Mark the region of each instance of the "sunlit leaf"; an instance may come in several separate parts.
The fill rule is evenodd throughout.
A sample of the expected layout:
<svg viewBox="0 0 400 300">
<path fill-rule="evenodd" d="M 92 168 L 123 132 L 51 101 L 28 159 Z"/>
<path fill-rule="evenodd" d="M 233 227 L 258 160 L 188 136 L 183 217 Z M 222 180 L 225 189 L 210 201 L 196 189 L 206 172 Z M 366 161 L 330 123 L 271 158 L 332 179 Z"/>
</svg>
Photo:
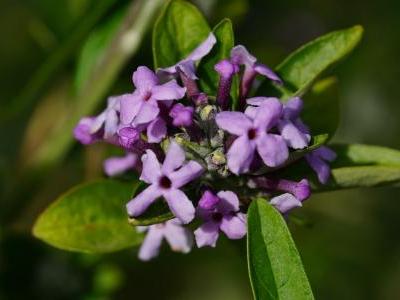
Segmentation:
<svg viewBox="0 0 400 300">
<path fill-rule="evenodd" d="M 55 201 L 40 215 L 35 224 L 33 230 L 33 234 L 38 238 L 56 247 L 67 250 L 74 251 L 94 253 L 102 253 L 116 251 L 139 244 L 143 237 L 133 228 L 128 224 L 128 219 L 125 208 L 126 203 L 129 201 L 132 191 L 132 184 L 123 183 L 111 180 L 102 180 L 75 187 Z"/>
<path fill-rule="evenodd" d="M 254 297 L 256 299 L 264 300 L 273 299 L 294 299 L 298 300 L 307 299 L 314 299 L 311 288 L 302 264 L 301 259 L 288 229 L 286 223 L 281 214 L 264 199 L 257 199 L 252 201 L 248 211 L 248 231 L 247 242 L 249 274 Z"/>
</svg>

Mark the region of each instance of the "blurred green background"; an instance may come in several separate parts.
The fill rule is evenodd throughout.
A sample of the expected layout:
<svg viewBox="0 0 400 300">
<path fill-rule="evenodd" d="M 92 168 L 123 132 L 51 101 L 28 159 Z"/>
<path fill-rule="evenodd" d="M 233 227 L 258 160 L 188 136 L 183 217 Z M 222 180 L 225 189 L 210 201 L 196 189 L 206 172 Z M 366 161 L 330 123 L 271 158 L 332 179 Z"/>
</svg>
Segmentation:
<svg viewBox="0 0 400 300">
<path fill-rule="evenodd" d="M 0 0 L 0 34 L 3 38 L 0 49 L 0 135 L 0 299 L 250 299 L 244 243 L 221 240 L 217 248 L 195 250 L 189 255 L 174 254 L 165 248 L 159 258 L 149 263 L 143 263 L 136 260 L 137 248 L 102 256 L 70 253 L 55 249 L 33 238 L 30 229 L 35 218 L 57 196 L 75 184 L 103 176 L 100 161 L 112 151 L 103 145 L 84 147 L 72 142 L 69 124 L 73 124 L 75 118 L 90 110 L 97 111 L 105 104 L 105 95 L 131 90 L 130 75 L 137 65 L 151 65 L 151 35 L 148 29 L 144 35 L 135 36 L 139 49 L 130 49 L 122 67 L 109 72 L 114 76 L 104 77 L 115 64 L 113 60 L 93 59 L 114 36 L 108 34 L 125 14 L 133 11 L 133 19 L 153 24 L 152 12 L 156 11 L 158 3 L 146 11 L 138 2 L 111 0 Z M 324 33 L 356 24 L 364 25 L 365 36 L 361 44 L 349 58 L 334 70 L 340 81 L 342 120 L 334 141 L 366 143 L 400 148 L 400 94 L 399 89 L 400 71 L 398 57 L 400 50 L 400 2 L 395 0 L 367 1 L 323 0 L 269 0 L 196 0 L 195 2 L 213 25 L 225 16 L 234 20 L 237 42 L 244 44 L 262 61 L 273 67 L 298 46 Z M 352 190 L 314 196 L 295 214 L 303 219 L 305 224 L 290 224 L 317 299 L 400 299 L 400 219 L 399 188 L 380 188 L 373 190 Z M 82 61 L 98 67 L 90 75 Z M 136 15 L 142 11 L 142 20 Z"/>
</svg>

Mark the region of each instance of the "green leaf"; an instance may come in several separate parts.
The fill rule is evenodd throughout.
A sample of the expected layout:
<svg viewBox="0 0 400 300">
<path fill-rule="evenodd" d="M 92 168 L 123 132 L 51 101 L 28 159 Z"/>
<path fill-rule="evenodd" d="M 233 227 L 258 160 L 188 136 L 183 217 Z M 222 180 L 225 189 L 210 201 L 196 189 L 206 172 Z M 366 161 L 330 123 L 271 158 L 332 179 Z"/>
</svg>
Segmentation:
<svg viewBox="0 0 400 300">
<path fill-rule="evenodd" d="M 203 91 L 209 95 L 216 95 L 218 87 L 219 77 L 214 68 L 215 64 L 222 60 L 230 57 L 230 52 L 234 45 L 234 35 L 232 23 L 229 19 L 224 19 L 214 27 L 213 32 L 217 41 L 212 50 L 200 63 L 198 69 L 200 80 L 200 85 Z M 239 92 L 238 89 L 238 78 L 234 76 L 231 93 L 233 104 L 237 102 Z"/>
<path fill-rule="evenodd" d="M 179 0 L 172 0 L 166 4 L 155 24 L 153 32 L 153 56 L 155 68 L 171 66 L 188 56 L 199 44 L 205 40 L 210 32 L 209 25 L 199 10 L 194 6 L 188 2 Z"/>
<path fill-rule="evenodd" d="M 102 253 L 116 251 L 139 244 L 143 238 L 128 223 L 128 218 L 125 209 L 125 205 L 129 201 L 132 190 L 132 184 L 123 183 L 111 180 L 102 180 L 81 185 L 74 188 L 62 196 L 48 207 L 39 217 L 34 225 L 33 232 L 34 236 L 58 248 L 73 251 L 92 253 Z"/>
<path fill-rule="evenodd" d="M 340 112 L 339 105 L 339 98 L 336 78 L 331 77 L 319 81 L 314 84 L 311 90 L 304 98 L 304 108 L 301 117 L 305 124 L 310 128 L 311 132 L 315 135 L 327 133 L 331 139 L 338 128 Z"/>
<path fill-rule="evenodd" d="M 357 45 L 360 41 L 363 34 L 363 28 L 359 25 L 346 29 L 332 32 L 322 36 L 306 44 L 295 51 L 286 58 L 276 69 L 277 72 L 284 82 L 284 86 L 280 86 L 276 85 L 275 88 L 279 90 L 279 94 L 283 99 L 287 99 L 295 95 L 303 95 L 306 91 L 317 78 L 328 69 L 349 54 Z M 261 88 L 264 91 L 270 85 L 266 80 Z"/>
<path fill-rule="evenodd" d="M 264 199 L 257 199 L 252 201 L 248 211 L 248 231 L 247 242 L 249 274 L 254 297 L 256 299 L 268 300 L 269 299 L 294 299 L 298 300 L 307 299 L 314 299 L 311 288 L 306 275 L 298 252 L 288 229 L 286 223 L 281 214 Z"/>
<path fill-rule="evenodd" d="M 79 56 L 75 77 L 75 89 L 78 91 L 87 84 L 94 71 L 103 58 L 106 50 L 112 39 L 118 30 L 120 25 L 122 22 L 127 10 L 124 8 L 116 13 L 107 20 L 90 35 L 83 46 Z"/>
</svg>

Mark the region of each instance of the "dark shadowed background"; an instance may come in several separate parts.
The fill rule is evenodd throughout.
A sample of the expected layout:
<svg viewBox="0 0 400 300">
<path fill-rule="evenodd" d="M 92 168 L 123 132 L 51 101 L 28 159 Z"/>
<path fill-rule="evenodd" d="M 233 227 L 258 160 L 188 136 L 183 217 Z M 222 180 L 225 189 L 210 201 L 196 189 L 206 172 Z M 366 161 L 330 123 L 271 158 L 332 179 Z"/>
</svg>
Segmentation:
<svg viewBox="0 0 400 300">
<path fill-rule="evenodd" d="M 108 255 L 84 255 L 57 250 L 33 238 L 30 232 L 33 220 L 55 198 L 74 184 L 102 176 L 101 161 L 111 151 L 104 145 L 84 147 L 75 143 L 62 155 L 48 162 L 29 165 L 48 138 L 48 132 L 69 116 L 71 101 L 85 101 L 85 97 L 73 98 L 77 64 L 81 49 L 89 34 L 106 23 L 128 5 L 130 1 L 92 0 L 0 0 L 0 35 L 2 39 L 0 50 L 0 138 L 0 299 L 232 299 L 250 299 L 244 243 L 221 240 L 216 249 L 196 249 L 189 255 L 174 254 L 165 248 L 159 259 L 144 264 L 136 259 L 136 248 Z M 194 1 L 206 15 L 212 26 L 225 16 L 234 21 L 237 42 L 245 44 L 263 63 L 274 66 L 298 46 L 324 33 L 358 24 L 365 27 L 364 39 L 354 53 L 334 70 L 340 81 L 342 117 L 335 141 L 366 143 L 400 148 L 400 71 L 399 64 L 400 42 L 400 2 L 395 0 L 366 1 L 324 0 L 269 0 L 200 0 Z M 372 190 L 352 190 L 313 196 L 301 210 L 295 211 L 306 223 L 290 225 L 317 299 L 398 299 L 400 294 L 400 192 L 394 188 L 380 188 Z M 106 88 L 108 94 L 131 90 L 130 75 L 138 65 L 151 65 L 151 33 L 147 32 L 137 52 L 123 68 L 110 88 Z M 106 102 L 96 105 L 98 111 Z"/>
</svg>

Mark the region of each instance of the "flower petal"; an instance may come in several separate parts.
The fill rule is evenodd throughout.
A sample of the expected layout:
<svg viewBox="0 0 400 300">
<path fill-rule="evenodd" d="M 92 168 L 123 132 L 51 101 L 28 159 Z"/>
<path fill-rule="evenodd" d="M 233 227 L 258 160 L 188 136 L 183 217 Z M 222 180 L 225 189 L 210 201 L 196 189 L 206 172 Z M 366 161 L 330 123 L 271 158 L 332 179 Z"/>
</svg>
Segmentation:
<svg viewBox="0 0 400 300">
<path fill-rule="evenodd" d="M 275 125 L 281 116 L 283 107 L 281 103 L 278 98 L 271 98 L 273 97 L 269 98 L 260 105 L 257 111 L 257 113 L 254 120 L 254 124 L 256 127 L 264 130 L 265 129 L 269 130 L 271 128 Z"/>
<path fill-rule="evenodd" d="M 198 163 L 194 161 L 189 161 L 188 163 L 183 166 L 178 170 L 174 172 L 170 173 L 169 178 L 172 182 L 172 186 L 176 188 L 179 188 L 200 176 L 203 172 L 204 170 L 202 166 Z"/>
<path fill-rule="evenodd" d="M 126 94 L 121 96 L 121 102 L 120 100 L 121 109 L 120 114 L 121 122 L 126 125 L 131 123 L 140 110 L 143 103 L 142 99 L 138 92 L 134 92 L 133 94 Z"/>
<path fill-rule="evenodd" d="M 282 136 L 286 142 L 288 146 L 294 149 L 302 149 L 308 146 L 310 139 L 310 135 L 304 133 L 297 128 L 291 121 L 287 120 L 281 120 L 278 124 L 278 128 Z"/>
<path fill-rule="evenodd" d="M 264 76 L 271 80 L 281 84 L 283 83 L 281 79 L 279 78 L 277 74 L 273 72 L 270 68 L 265 65 L 260 63 L 256 63 L 254 66 L 254 70 L 259 74 Z"/>
<path fill-rule="evenodd" d="M 283 214 L 284 214 L 296 207 L 301 207 L 302 205 L 301 201 L 300 201 L 290 193 L 286 193 L 279 196 L 275 197 L 270 200 L 270 204 L 274 206 Z"/>
<path fill-rule="evenodd" d="M 199 248 L 201 247 L 208 246 L 215 247 L 219 236 L 219 224 L 215 223 L 216 222 L 209 221 L 200 226 L 199 228 L 194 231 L 195 239 L 196 239 L 196 243 Z"/>
<path fill-rule="evenodd" d="M 289 153 L 285 140 L 281 136 L 273 134 L 267 134 L 257 140 L 257 150 L 265 164 L 270 167 L 276 167 L 282 164 L 287 160 Z"/>
<path fill-rule="evenodd" d="M 312 152 L 312 153 L 306 155 L 305 157 L 310 166 L 316 173 L 319 181 L 323 184 L 327 183 L 329 179 L 331 173 L 330 168 L 330 166 L 316 154 Z"/>
<path fill-rule="evenodd" d="M 329 148 L 325 146 L 321 146 L 323 147 L 317 148 L 315 151 L 314 149 L 314 153 L 323 159 L 328 161 L 332 161 L 336 159 L 337 156 L 335 152 Z"/>
<path fill-rule="evenodd" d="M 240 112 L 229 112 L 225 111 L 217 114 L 215 119 L 217 124 L 220 128 L 229 132 L 230 133 L 235 135 L 239 135 L 246 134 L 247 132 L 252 126 L 253 125 L 250 119 L 244 114 Z"/>
<path fill-rule="evenodd" d="M 170 246 L 173 251 L 178 252 L 187 253 L 191 250 L 193 243 L 193 234 L 189 229 L 177 224 L 171 223 L 171 221 L 168 221 L 165 226 L 164 234 L 166 239 Z"/>
<path fill-rule="evenodd" d="M 156 101 L 144 101 L 142 105 L 134 120 L 134 124 L 137 125 L 144 124 L 152 121 L 158 116 L 159 112 L 160 111 Z"/>
<path fill-rule="evenodd" d="M 136 217 L 142 214 L 157 198 L 161 196 L 161 191 L 158 187 L 157 185 L 151 185 L 148 187 L 131 200 L 127 203 L 126 207 L 127 209 L 128 215 L 132 217 Z"/>
<path fill-rule="evenodd" d="M 159 83 L 158 79 L 154 72 L 147 67 L 145 66 L 139 66 L 132 76 L 132 80 L 136 88 L 142 91 L 148 91 L 153 87 Z"/>
<path fill-rule="evenodd" d="M 185 94 L 186 90 L 186 88 L 179 86 L 175 80 L 172 80 L 164 84 L 155 86 L 152 89 L 152 98 L 153 98 L 160 101 L 161 100 L 175 100 L 183 98 Z"/>
<path fill-rule="evenodd" d="M 154 120 L 148 125 L 147 130 L 147 134 L 148 142 L 151 143 L 157 143 L 161 142 L 164 137 L 165 137 L 167 133 L 167 129 L 165 121 L 161 118 L 157 118 Z"/>
<path fill-rule="evenodd" d="M 165 159 L 162 166 L 162 170 L 164 174 L 168 175 L 174 171 L 178 168 L 182 166 L 185 160 L 185 153 L 181 146 L 179 145 L 174 141 L 172 141 L 169 146 L 166 155 Z"/>
<path fill-rule="evenodd" d="M 146 154 L 142 155 L 141 161 L 142 159 L 143 166 L 141 175 L 139 179 L 149 184 L 158 182 L 159 177 L 160 179 L 161 173 L 161 167 L 157 158 L 155 154 L 152 150 L 146 150 Z"/>
<path fill-rule="evenodd" d="M 114 110 L 109 110 L 108 112 L 107 110 L 106 116 L 104 130 L 104 138 L 107 139 L 108 139 L 115 135 L 118 129 L 118 126 L 119 118 L 116 111 Z"/>
<path fill-rule="evenodd" d="M 239 239 L 243 238 L 246 234 L 247 230 L 245 218 L 244 214 L 240 213 L 238 213 L 238 215 L 232 216 L 233 215 L 224 216 L 221 223 L 220 228 L 226 235 L 228 238 L 233 239 Z M 241 215 L 241 217 L 237 216 Z"/>
<path fill-rule="evenodd" d="M 191 53 L 185 60 L 199 61 L 197 60 L 199 60 L 208 54 L 216 43 L 216 38 L 212 32 L 208 35 L 208 36 L 199 46 L 194 49 Z"/>
<path fill-rule="evenodd" d="M 120 157 L 112 157 L 105 160 L 103 164 L 103 169 L 107 176 L 113 176 L 124 173 L 126 171 L 132 169 L 136 164 L 138 158 L 136 154 L 132 153 L 128 153 L 126 156 Z"/>
<path fill-rule="evenodd" d="M 206 210 L 210 210 L 214 209 L 217 204 L 220 200 L 220 199 L 209 190 L 206 190 L 203 194 L 199 201 L 198 206 L 200 208 Z"/>
<path fill-rule="evenodd" d="M 239 211 L 239 200 L 237 196 L 234 192 L 230 191 L 221 191 L 217 193 L 217 195 L 220 199 L 220 200 L 217 205 L 218 207 L 218 211 L 223 213 L 223 214 L 231 212 L 235 212 Z"/>
<path fill-rule="evenodd" d="M 167 202 L 170 209 L 175 216 L 185 224 L 189 223 L 194 219 L 195 215 L 195 209 L 193 204 L 181 190 L 175 189 L 171 189 L 164 193 L 164 196 Z"/>
<path fill-rule="evenodd" d="M 157 227 L 158 223 L 157 225 L 150 226 L 150 227 L 144 240 L 140 248 L 138 256 L 140 260 L 145 261 L 147 261 L 155 257 L 159 254 L 159 252 L 163 237 L 164 236 L 162 228 Z"/>
<path fill-rule="evenodd" d="M 304 105 L 302 99 L 298 97 L 294 97 L 287 101 L 284 106 L 283 113 L 284 117 L 288 119 L 297 119 L 299 116 L 302 110 Z"/>
<path fill-rule="evenodd" d="M 248 140 L 247 136 L 240 136 L 233 142 L 229 149 L 227 153 L 227 158 L 228 162 L 227 164 L 230 171 L 237 175 L 240 173 L 247 172 L 253 159 L 254 155 L 255 145 Z"/>
<path fill-rule="evenodd" d="M 242 45 L 238 45 L 234 47 L 233 47 L 231 51 L 231 58 L 233 62 L 234 63 L 240 65 L 246 65 L 251 67 L 256 63 L 257 59 L 247 51 L 247 49 Z"/>
<path fill-rule="evenodd" d="M 259 106 L 263 104 L 266 100 L 267 101 L 272 98 L 273 99 L 275 99 L 275 97 L 263 97 L 259 96 L 261 97 L 256 97 L 248 98 L 246 101 L 247 104 L 255 106 Z"/>
</svg>

